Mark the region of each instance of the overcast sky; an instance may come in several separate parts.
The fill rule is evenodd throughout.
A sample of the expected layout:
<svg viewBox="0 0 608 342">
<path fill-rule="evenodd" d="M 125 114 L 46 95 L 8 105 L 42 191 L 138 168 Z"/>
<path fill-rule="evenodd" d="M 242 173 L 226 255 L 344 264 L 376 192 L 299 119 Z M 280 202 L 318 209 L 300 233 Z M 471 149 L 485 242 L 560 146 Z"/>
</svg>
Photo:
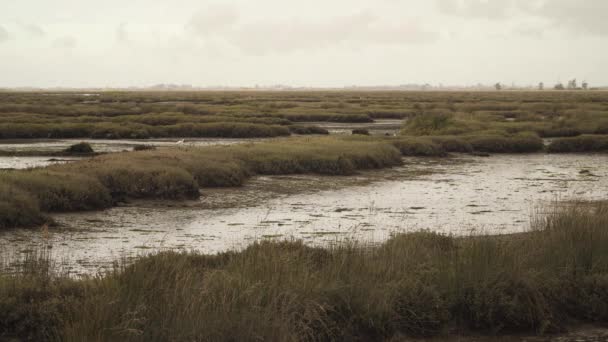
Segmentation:
<svg viewBox="0 0 608 342">
<path fill-rule="evenodd" d="M 452 85 L 491 84 L 496 82 L 526 84 L 565 82 L 571 78 L 585 79 L 592 85 L 608 85 L 608 0 L 238 0 L 230 1 L 184 0 L 0 0 L 0 86 L 81 87 L 106 86 L 143 86 L 161 83 L 190 84 L 200 86 L 243 86 L 281 84 L 305 86 L 394 85 L 409 83 L 424 83 Z"/>
</svg>

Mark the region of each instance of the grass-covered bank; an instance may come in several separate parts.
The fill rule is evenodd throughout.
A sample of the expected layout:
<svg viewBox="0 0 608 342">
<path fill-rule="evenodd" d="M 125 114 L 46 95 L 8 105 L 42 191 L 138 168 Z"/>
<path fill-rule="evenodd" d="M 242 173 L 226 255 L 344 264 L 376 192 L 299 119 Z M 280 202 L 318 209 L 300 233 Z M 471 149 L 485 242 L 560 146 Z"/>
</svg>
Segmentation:
<svg viewBox="0 0 608 342">
<path fill-rule="evenodd" d="M 459 136 L 403 136 L 393 140 L 396 147 L 399 148 L 404 155 L 419 156 L 438 156 L 445 155 L 450 152 L 461 153 L 483 152 L 484 153 L 531 153 L 540 152 L 544 150 L 543 140 L 535 134 L 499 135 L 495 135 L 475 134 L 477 135 Z"/>
<path fill-rule="evenodd" d="M 608 135 L 584 135 L 580 136 L 554 139 L 549 145 L 547 149 L 551 153 L 564 153 L 599 152 L 608 152 Z"/>
<path fill-rule="evenodd" d="M 472 119 L 475 115 L 429 113 L 416 116 L 408 121 L 404 126 L 401 132 L 402 136 L 418 137 L 430 139 L 448 151 L 457 152 L 511 153 L 527 153 L 543 151 L 544 147 L 541 135 L 535 128 L 535 123 L 522 122 L 502 121 L 495 117 L 483 118 Z"/>
<path fill-rule="evenodd" d="M 94 159 L 30 170 L 3 171 L 0 176 L 0 228 L 41 224 L 46 221 L 45 212 L 102 209 L 129 198 L 182 199 L 199 197 L 199 188 L 239 186 L 249 177 L 260 174 L 270 175 L 279 174 L 312 173 L 335 175 L 349 175 L 359 170 L 394 166 L 401 163 L 401 153 L 386 141 L 372 140 L 328 138 L 290 139 L 263 143 L 195 148 L 171 148 L 102 155 Z"/>
<path fill-rule="evenodd" d="M 608 209 L 605 204 L 562 208 L 538 217 L 529 233 L 497 237 L 485 236 L 458 238 L 423 232 L 396 236 L 378 247 L 344 244 L 327 249 L 308 247 L 299 242 L 259 242 L 240 252 L 230 252 L 214 256 L 170 252 L 144 257 L 109 274 L 77 280 L 53 273 L 46 257 L 27 256 L 21 273 L 0 276 L 0 339 L 84 341 L 251 341 L 384 340 L 399 336 L 443 336 L 454 334 L 554 333 L 562 331 L 571 325 L 585 323 L 608 324 L 608 226 Z"/>
<path fill-rule="evenodd" d="M 252 138 L 286 136 L 290 135 L 290 131 L 286 126 L 250 123 L 243 120 L 245 122 L 214 122 L 208 123 L 190 122 L 168 125 L 153 125 L 141 124 L 134 121 L 126 121 L 122 123 L 55 123 L 41 124 L 21 123 L 0 125 L 0 139 L 67 139 L 82 138 L 105 139 L 137 139 L 183 137 L 200 138 Z"/>
</svg>

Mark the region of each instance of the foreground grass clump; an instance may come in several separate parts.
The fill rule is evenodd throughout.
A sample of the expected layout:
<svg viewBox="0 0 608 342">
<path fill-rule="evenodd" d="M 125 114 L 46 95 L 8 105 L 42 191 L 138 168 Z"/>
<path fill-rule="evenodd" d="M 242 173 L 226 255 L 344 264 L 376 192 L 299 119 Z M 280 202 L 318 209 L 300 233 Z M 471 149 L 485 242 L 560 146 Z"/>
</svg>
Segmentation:
<svg viewBox="0 0 608 342">
<path fill-rule="evenodd" d="M 107 208 L 112 205 L 112 199 L 108 190 L 98 179 L 91 175 L 48 169 L 19 170 L 10 171 L 0 175 L 0 184 L 6 184 L 9 188 L 18 189 L 26 194 L 27 198 L 34 199 L 28 203 L 33 207 L 37 206 L 43 212 L 62 211 L 87 210 Z M 0 218 L 4 214 L 0 212 Z"/>
<path fill-rule="evenodd" d="M 32 195 L 18 187 L 13 185 L 0 182 L 0 228 L 17 227 L 29 227 L 43 224 L 46 220 L 46 216 L 42 214 L 38 201 Z"/>
<path fill-rule="evenodd" d="M 71 340 L 175 341 L 190 340 L 230 340 L 239 341 L 384 340 L 399 336 L 420 337 L 460 334 L 548 333 L 561 331 L 574 323 L 608 323 L 608 210 L 604 204 L 557 209 L 537 218 L 530 232 L 508 236 L 482 236 L 458 238 L 427 232 L 399 235 L 378 246 L 343 244 L 327 249 L 308 247 L 299 242 L 258 242 L 240 252 L 229 252 L 213 256 L 168 252 L 144 257 L 109 274 L 81 280 L 71 280 L 51 273 L 45 260 L 26 263 L 26 272 L 0 276 L 0 325 L 5 337 Z"/>
<path fill-rule="evenodd" d="M 381 141 L 363 140 L 349 140 L 327 137 L 322 138 L 296 139 L 277 142 L 196 148 L 169 148 L 103 155 L 93 159 L 32 170 L 16 170 L 0 174 L 0 204 L 5 206 L 6 210 L 0 211 L 0 229 L 22 225 L 33 225 L 39 222 L 39 212 L 46 212 L 101 209 L 131 198 L 188 199 L 197 198 L 201 187 L 220 187 L 239 186 L 248 178 L 257 174 L 280 174 L 313 173 L 332 175 L 349 175 L 359 170 L 394 166 L 401 163 L 401 153 L 391 145 Z"/>
<path fill-rule="evenodd" d="M 583 135 L 583 136 L 564 138 L 557 138 L 550 143 L 547 150 L 552 153 L 598 152 L 608 152 L 608 136 L 604 135 Z"/>
</svg>

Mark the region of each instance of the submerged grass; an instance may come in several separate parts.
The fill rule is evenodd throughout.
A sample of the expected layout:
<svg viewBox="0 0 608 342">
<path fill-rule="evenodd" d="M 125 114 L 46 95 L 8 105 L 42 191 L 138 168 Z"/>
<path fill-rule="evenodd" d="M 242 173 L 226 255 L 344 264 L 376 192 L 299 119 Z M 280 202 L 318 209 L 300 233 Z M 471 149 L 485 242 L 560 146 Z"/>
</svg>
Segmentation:
<svg viewBox="0 0 608 342">
<path fill-rule="evenodd" d="M 376 247 L 346 243 L 327 249 L 307 247 L 300 242 L 258 242 L 240 252 L 230 252 L 212 256 L 193 253 L 166 252 L 145 257 L 108 274 L 77 280 L 50 273 L 48 258 L 26 258 L 23 272 L 0 277 L 0 338 L 31 340 L 98 341 L 254 341 L 386 340 L 398 336 L 423 337 L 456 334 L 548 333 L 562 331 L 572 324 L 589 323 L 608 323 L 608 227 L 608 209 L 604 204 L 562 208 L 537 217 L 532 230 L 527 233 L 507 236 L 482 236 L 458 238 L 427 232 L 399 235 Z"/>
</svg>

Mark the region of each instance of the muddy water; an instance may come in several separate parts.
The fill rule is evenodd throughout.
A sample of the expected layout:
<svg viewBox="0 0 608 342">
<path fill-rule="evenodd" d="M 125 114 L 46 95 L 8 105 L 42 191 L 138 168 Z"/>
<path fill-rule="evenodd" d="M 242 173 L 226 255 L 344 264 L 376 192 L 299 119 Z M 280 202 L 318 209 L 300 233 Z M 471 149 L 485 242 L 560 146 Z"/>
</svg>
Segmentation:
<svg viewBox="0 0 608 342">
<path fill-rule="evenodd" d="M 61 157 L 57 158 L 45 157 L 8 157 L 0 156 L 0 170 L 9 169 L 24 169 L 38 167 L 42 167 L 58 163 L 64 163 L 79 160 L 82 158 L 72 157 Z"/>
<path fill-rule="evenodd" d="M 319 126 L 328 130 L 332 134 L 346 135 L 351 133 L 353 129 L 367 129 L 373 135 L 383 135 L 387 134 L 392 135 L 398 133 L 402 126 L 404 121 L 403 120 L 385 119 L 378 119 L 371 123 L 339 123 L 325 122 L 309 123 L 311 124 Z"/>
<path fill-rule="evenodd" d="M 245 246 L 256 239 L 301 239 L 311 244 L 325 245 L 348 239 L 370 242 L 383 241 L 392 233 L 428 229 L 457 235 L 483 233 L 497 234 L 524 231 L 528 226 L 530 217 L 542 204 L 557 200 L 580 199 L 606 199 L 608 184 L 608 155 L 535 155 L 505 155 L 486 158 L 466 156 L 444 159 L 407 158 L 404 166 L 387 170 L 365 172 L 353 177 L 287 176 L 255 178 L 240 188 L 206 190 L 200 200 L 184 203 L 139 202 L 101 212 L 60 214 L 55 217 L 62 227 L 52 230 L 48 236 L 37 230 L 17 230 L 0 233 L 0 251 L 19 252 L 43 244 L 52 246 L 54 255 L 75 272 L 93 272 L 110 266 L 117 258 L 134 256 L 152 251 L 171 249 L 195 250 L 211 253 Z"/>
</svg>

